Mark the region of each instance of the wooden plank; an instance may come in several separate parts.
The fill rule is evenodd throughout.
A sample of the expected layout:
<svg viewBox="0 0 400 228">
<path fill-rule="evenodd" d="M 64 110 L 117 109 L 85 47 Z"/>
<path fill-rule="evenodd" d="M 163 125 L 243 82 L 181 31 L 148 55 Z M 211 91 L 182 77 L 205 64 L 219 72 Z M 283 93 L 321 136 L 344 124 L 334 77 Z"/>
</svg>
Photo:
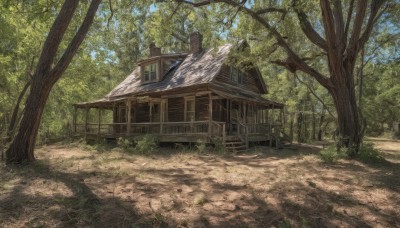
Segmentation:
<svg viewBox="0 0 400 228">
<path fill-rule="evenodd" d="M 129 97 L 127 100 L 127 115 L 126 113 L 127 117 L 127 135 L 129 135 L 131 131 L 131 109 L 132 103 Z"/>
<path fill-rule="evenodd" d="M 209 94 L 209 98 L 208 111 L 209 111 L 208 116 L 208 124 L 209 130 L 208 134 L 210 138 L 212 135 L 212 102 L 213 100 L 211 98 L 211 94 Z"/>
<path fill-rule="evenodd" d="M 99 108 L 98 111 L 98 135 L 100 136 L 101 122 L 101 110 L 103 109 Z"/>
<path fill-rule="evenodd" d="M 87 133 L 88 123 L 88 117 L 90 108 L 86 107 L 85 108 L 85 138 L 86 138 L 88 131 Z"/>
<path fill-rule="evenodd" d="M 211 91 L 202 91 L 198 92 L 192 92 L 182 93 L 174 94 L 164 95 L 160 97 L 162 98 L 170 98 L 183 97 L 196 96 L 200 96 L 207 95 L 211 93 Z"/>
</svg>

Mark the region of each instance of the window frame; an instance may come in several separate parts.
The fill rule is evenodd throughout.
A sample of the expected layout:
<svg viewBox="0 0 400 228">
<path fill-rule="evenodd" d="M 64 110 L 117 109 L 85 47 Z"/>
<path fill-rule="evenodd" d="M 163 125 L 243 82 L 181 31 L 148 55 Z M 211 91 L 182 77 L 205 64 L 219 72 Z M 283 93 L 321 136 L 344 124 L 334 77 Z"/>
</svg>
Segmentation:
<svg viewBox="0 0 400 228">
<path fill-rule="evenodd" d="M 142 79 L 143 83 L 157 82 L 158 80 L 158 70 L 159 64 L 156 62 L 152 63 L 150 63 L 143 66 L 142 67 Z M 146 81 L 146 77 L 148 77 L 147 79 Z"/>
<path fill-rule="evenodd" d="M 237 84 L 243 84 L 244 80 L 245 73 L 241 70 L 235 67 L 231 66 L 230 75 L 231 81 Z"/>
<path fill-rule="evenodd" d="M 192 122 L 196 121 L 196 100 L 194 96 L 188 96 L 190 97 L 185 97 L 185 102 L 184 109 L 185 107 L 184 114 L 184 121 L 187 122 Z M 188 111 L 188 107 L 189 102 L 193 102 L 193 104 L 191 105 L 193 109 L 192 111 Z M 192 119 L 189 120 L 189 112 L 191 117 L 192 115 Z"/>
</svg>

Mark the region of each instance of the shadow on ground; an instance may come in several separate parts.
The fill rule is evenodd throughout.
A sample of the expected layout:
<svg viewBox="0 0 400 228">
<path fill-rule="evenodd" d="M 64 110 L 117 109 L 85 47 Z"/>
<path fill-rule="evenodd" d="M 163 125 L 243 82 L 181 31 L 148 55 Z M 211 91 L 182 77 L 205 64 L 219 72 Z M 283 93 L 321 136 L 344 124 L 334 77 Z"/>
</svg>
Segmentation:
<svg viewBox="0 0 400 228">
<path fill-rule="evenodd" d="M 21 167 L 9 166 L 1 166 L 0 189 L 0 226 L 7 227 L 47 226 L 65 227 L 268 227 L 308 226 L 315 227 L 343 226 L 348 227 L 373 227 L 377 226 L 392 227 L 400 226 L 399 216 L 399 164 L 390 162 L 378 165 L 368 165 L 353 161 L 343 161 L 337 164 L 329 165 L 320 162 L 315 155 L 320 150 L 316 147 L 300 145 L 293 150 L 273 150 L 266 148 L 257 149 L 255 153 L 226 157 L 189 153 L 147 157 L 123 154 L 115 152 L 97 154 L 92 151 L 83 151 L 77 148 L 50 147 L 42 151 L 36 164 Z M 49 159 L 44 159 L 50 151 L 52 155 Z"/>
</svg>

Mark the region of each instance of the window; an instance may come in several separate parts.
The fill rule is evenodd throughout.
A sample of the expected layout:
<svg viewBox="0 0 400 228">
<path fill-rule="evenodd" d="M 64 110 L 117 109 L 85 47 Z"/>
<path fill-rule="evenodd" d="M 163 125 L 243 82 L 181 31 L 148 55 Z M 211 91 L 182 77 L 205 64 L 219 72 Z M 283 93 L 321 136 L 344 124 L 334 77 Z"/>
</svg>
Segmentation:
<svg viewBox="0 0 400 228">
<path fill-rule="evenodd" d="M 231 67 L 231 79 L 232 81 L 237 83 L 242 84 L 243 82 L 244 73 L 240 70 L 234 67 Z"/>
<path fill-rule="evenodd" d="M 185 121 L 191 121 L 189 122 L 195 121 L 195 101 L 194 97 L 191 97 L 189 98 L 186 99 L 185 107 L 186 105 L 185 116 Z"/>
<path fill-rule="evenodd" d="M 152 82 L 157 80 L 157 63 L 153 63 L 155 64 L 151 64 L 144 66 L 144 82 Z"/>
</svg>

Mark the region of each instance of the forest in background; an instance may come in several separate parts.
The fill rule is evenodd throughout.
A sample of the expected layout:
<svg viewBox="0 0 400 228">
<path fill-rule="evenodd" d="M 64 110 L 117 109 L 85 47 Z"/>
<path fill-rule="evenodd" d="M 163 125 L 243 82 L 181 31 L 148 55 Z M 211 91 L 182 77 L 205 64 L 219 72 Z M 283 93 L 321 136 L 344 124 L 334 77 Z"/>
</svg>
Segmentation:
<svg viewBox="0 0 400 228">
<path fill-rule="evenodd" d="M 214 47 L 224 43 L 235 43 L 243 39 L 248 40 L 252 51 L 241 57 L 243 61 L 250 60 L 257 63 L 269 88 L 268 98 L 285 104 L 284 117 L 285 132 L 301 143 L 333 137 L 336 130 L 336 114 L 332 99 L 324 88 L 313 79 L 301 73 L 294 74 L 270 62 L 286 55 L 276 47 L 276 41 L 260 25 L 244 14 L 239 14 L 234 7 L 218 5 L 194 9 L 185 4 L 155 3 L 148 1 L 106 1 L 101 4 L 92 28 L 64 75 L 53 88 L 44 112 L 39 131 L 38 144 L 71 136 L 73 104 L 80 102 L 101 98 L 129 74 L 134 68 L 137 61 L 147 56 L 150 43 L 154 42 L 162 49 L 163 53 L 184 52 L 188 50 L 188 35 L 194 31 L 199 31 L 203 34 L 205 47 Z M 3 136 L 7 133 L 17 102 L 21 100 L 16 117 L 16 126 L 23 112 L 25 93 L 38 60 L 43 42 L 62 4 L 58 1 L 13 1 L 1 0 L 0 5 L 0 93 L 0 131 Z M 399 4 L 393 4 L 381 18 L 356 65 L 356 87 L 359 103 L 366 125 L 365 134 L 372 136 L 390 135 L 394 121 L 400 121 L 399 32 L 399 20 L 396 16 L 399 12 Z M 328 70 L 316 48 L 310 43 L 305 42 L 306 38 L 299 28 L 293 24 L 298 23 L 295 16 L 287 13 L 280 32 L 292 34 L 286 38 L 296 51 L 309 59 L 311 65 L 324 73 Z M 89 5 L 85 3 L 78 10 L 66 34 L 67 38 L 73 36 Z M 266 4 L 270 1 L 250 1 L 250 4 Z M 310 4 L 305 8 L 311 11 L 315 5 Z M 270 15 L 278 21 L 282 15 Z M 62 49 L 66 48 L 67 43 L 61 43 Z M 310 18 L 319 16 L 311 13 Z"/>
</svg>

